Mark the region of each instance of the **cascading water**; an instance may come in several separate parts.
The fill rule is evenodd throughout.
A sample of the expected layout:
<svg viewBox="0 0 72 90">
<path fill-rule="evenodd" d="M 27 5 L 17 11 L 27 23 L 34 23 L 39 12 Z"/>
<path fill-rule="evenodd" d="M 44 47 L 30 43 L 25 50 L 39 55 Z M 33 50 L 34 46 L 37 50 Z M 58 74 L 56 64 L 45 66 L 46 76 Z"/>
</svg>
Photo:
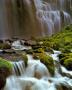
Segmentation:
<svg viewBox="0 0 72 90">
<path fill-rule="evenodd" d="M 71 18 L 70 14 L 65 11 L 64 9 L 65 9 L 64 5 L 66 2 L 66 0 L 53 0 L 55 1 L 51 0 L 48 1 L 46 0 L 46 3 L 45 0 L 34 0 L 37 12 L 36 10 L 36 12 L 38 19 L 39 21 L 40 19 L 41 26 L 43 30 L 42 33 L 43 31 L 43 35 L 47 35 L 45 34 L 50 35 L 51 35 L 59 31 L 60 31 L 63 26 L 68 24 L 71 23 Z M 57 6 L 60 4 L 60 7 Z M 46 29 L 46 33 L 45 31 Z"/>
<path fill-rule="evenodd" d="M 59 67 L 62 71 L 66 71 L 63 69 L 60 68 L 62 68 L 61 65 L 56 65 L 59 64 L 55 62 L 55 67 L 56 67 L 55 71 L 55 75 L 56 76 L 52 77 L 51 76 L 45 65 L 40 62 L 40 60 L 34 60 L 31 55 L 28 55 L 28 65 L 26 69 L 24 66 L 24 62 L 20 61 L 18 62 L 14 62 L 13 65 L 14 65 L 13 72 L 14 72 L 13 75 L 8 78 L 7 77 L 7 82 L 5 87 L 4 90 L 72 90 L 72 79 L 69 78 L 65 76 L 64 78 L 60 73 L 59 69 Z M 54 58 L 54 60 L 59 62 L 58 59 L 57 55 L 61 52 L 54 51 L 54 54 L 50 55 Z M 67 73 L 69 72 L 64 72 Z"/>
<path fill-rule="evenodd" d="M 0 24 L 1 22 L 0 29 L 0 38 L 9 38 L 15 36 L 15 37 L 24 38 L 24 37 L 28 38 L 32 36 L 44 36 L 49 35 L 49 36 L 61 30 L 62 27 L 68 24 L 72 23 L 72 0 L 1 0 L 0 3 L 1 8 L 0 13 L 1 13 L 0 16 L 1 19 Z"/>
</svg>

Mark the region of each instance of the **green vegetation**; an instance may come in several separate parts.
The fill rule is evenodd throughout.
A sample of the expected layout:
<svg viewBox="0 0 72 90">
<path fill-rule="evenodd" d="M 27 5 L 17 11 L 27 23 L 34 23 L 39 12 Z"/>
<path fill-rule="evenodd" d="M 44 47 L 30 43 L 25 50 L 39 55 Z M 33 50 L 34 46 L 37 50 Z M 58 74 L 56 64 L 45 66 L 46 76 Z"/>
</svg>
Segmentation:
<svg viewBox="0 0 72 90">
<path fill-rule="evenodd" d="M 33 56 L 34 59 L 40 59 L 41 62 L 46 65 L 46 66 L 51 74 L 52 75 L 54 75 L 54 69 L 55 71 L 54 64 L 52 57 L 51 57 L 44 52 L 42 53 L 35 53 Z"/>
<path fill-rule="evenodd" d="M 26 68 L 28 64 L 28 58 L 26 54 L 24 53 L 21 54 L 22 60 L 24 61 Z"/>
<path fill-rule="evenodd" d="M 6 60 L 7 59 L 0 58 L 0 74 L 2 74 L 6 77 L 7 77 L 11 74 L 12 70 L 12 66 L 11 62 Z"/>
<path fill-rule="evenodd" d="M 10 49 L 11 47 L 9 44 L 5 43 L 0 43 L 0 49 Z"/>
<path fill-rule="evenodd" d="M 68 51 L 72 49 L 72 25 L 69 25 L 67 26 L 60 32 L 55 35 L 51 36 L 53 37 L 47 37 L 36 40 L 39 42 L 43 42 L 42 46 L 46 47 L 47 48 L 52 48 L 56 50 L 59 50 L 64 52 L 65 50 L 69 50 Z"/>
<path fill-rule="evenodd" d="M 67 69 L 72 70 L 72 24 L 71 25 L 69 25 L 62 29 L 62 31 L 54 35 L 51 37 L 40 38 L 40 39 L 37 39 L 37 42 L 43 42 L 43 44 L 40 46 L 44 48 L 44 51 L 49 51 L 49 49 L 51 49 L 50 51 L 52 51 L 52 49 L 58 50 L 61 51 L 62 53 L 61 55 L 59 55 L 60 61 L 62 65 L 64 65 Z M 52 52 L 51 53 L 52 53 Z"/>
<path fill-rule="evenodd" d="M 8 61 L 0 57 L 0 69 L 2 67 L 6 67 L 10 69 L 8 70 L 12 70 L 12 63 L 11 65 L 10 61 Z"/>
<path fill-rule="evenodd" d="M 72 70 L 72 53 L 63 53 L 59 55 L 60 60 L 61 64 L 65 66 L 68 70 Z"/>
</svg>

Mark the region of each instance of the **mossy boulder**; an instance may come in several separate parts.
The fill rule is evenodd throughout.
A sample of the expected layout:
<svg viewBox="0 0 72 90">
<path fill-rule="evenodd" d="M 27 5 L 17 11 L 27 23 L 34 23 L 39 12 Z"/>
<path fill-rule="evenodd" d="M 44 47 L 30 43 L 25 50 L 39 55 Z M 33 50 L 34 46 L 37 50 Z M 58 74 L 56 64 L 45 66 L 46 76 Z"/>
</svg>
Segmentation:
<svg viewBox="0 0 72 90">
<path fill-rule="evenodd" d="M 38 55 L 35 53 L 33 53 L 33 59 L 37 59 L 36 60 L 40 59 Z"/>
<path fill-rule="evenodd" d="M 0 49 L 11 49 L 11 46 L 9 44 L 5 43 L 0 43 Z"/>
<path fill-rule="evenodd" d="M 8 61 L 2 58 L 0 58 L 0 90 L 3 89 L 4 85 L 5 87 L 6 82 L 6 78 L 12 74 L 12 64 Z"/>
<path fill-rule="evenodd" d="M 0 90 L 4 90 L 3 89 L 6 83 L 6 79 L 1 73 L 0 76 Z"/>
<path fill-rule="evenodd" d="M 26 68 L 28 64 L 28 58 L 26 54 L 24 53 L 21 54 L 21 55 L 23 62 L 24 60 L 25 66 Z"/>
<path fill-rule="evenodd" d="M 46 66 L 51 74 L 52 75 L 54 75 L 55 68 L 54 65 L 53 58 L 48 55 L 45 53 L 35 53 L 33 57 L 35 59 L 40 59 L 41 62 L 46 65 Z"/>
<path fill-rule="evenodd" d="M 57 33 L 54 35 L 50 37 L 45 37 L 41 39 L 38 39 L 39 42 L 43 42 L 44 43 L 40 46 L 44 47 L 42 46 L 47 47 L 49 47 L 53 49 L 62 51 L 63 52 L 69 52 L 72 48 L 72 24 L 70 25 L 69 25 L 65 27 L 60 31 L 62 32 Z"/>
<path fill-rule="evenodd" d="M 43 48 L 39 48 L 32 51 L 35 53 L 43 53 L 44 51 L 44 49 Z"/>
<path fill-rule="evenodd" d="M 50 54 L 54 54 L 53 49 L 49 47 L 44 47 L 44 51 L 50 53 Z"/>
<path fill-rule="evenodd" d="M 6 60 L 7 59 L 0 58 L 0 72 L 2 75 L 2 72 L 4 76 L 7 77 L 11 74 L 12 70 L 12 66 L 11 62 Z"/>
<path fill-rule="evenodd" d="M 72 58 L 69 58 L 65 60 L 64 63 L 65 67 L 69 70 L 72 70 Z"/>
<path fill-rule="evenodd" d="M 60 61 L 61 64 L 65 66 L 68 70 L 72 70 L 72 53 L 63 53 L 59 55 Z"/>
<path fill-rule="evenodd" d="M 33 54 L 33 50 L 31 49 L 27 50 L 24 51 L 28 54 Z"/>
</svg>

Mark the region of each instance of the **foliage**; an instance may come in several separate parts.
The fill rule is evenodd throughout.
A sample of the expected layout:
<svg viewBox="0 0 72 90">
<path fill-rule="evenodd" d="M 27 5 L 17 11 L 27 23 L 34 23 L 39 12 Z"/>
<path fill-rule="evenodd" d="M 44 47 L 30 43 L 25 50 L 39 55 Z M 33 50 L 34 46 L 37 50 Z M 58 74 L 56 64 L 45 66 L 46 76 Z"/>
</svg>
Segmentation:
<svg viewBox="0 0 72 90">
<path fill-rule="evenodd" d="M 60 60 L 61 64 L 65 66 L 67 69 L 72 70 L 72 24 L 70 25 L 69 25 L 65 27 L 61 30 L 62 31 L 56 34 L 51 37 L 47 37 L 38 39 L 37 41 L 39 42 L 43 42 L 44 43 L 40 46 L 45 47 L 44 49 L 46 52 L 47 49 L 45 48 L 49 48 L 61 51 L 63 53 L 59 55 Z M 43 58 L 41 55 L 41 60 Z M 45 59 L 46 59 L 46 58 L 45 57 Z"/>
<path fill-rule="evenodd" d="M 1 76 L 6 78 L 12 74 L 12 67 L 13 67 L 10 61 L 6 60 L 7 59 L 0 58 L 0 75 L 3 75 Z"/>
<path fill-rule="evenodd" d="M 22 58 L 23 62 L 24 61 L 26 68 L 28 63 L 28 58 L 26 54 L 24 53 L 21 54 Z"/>
<path fill-rule="evenodd" d="M 63 53 L 59 55 L 60 60 L 61 64 L 65 66 L 68 70 L 72 70 L 72 53 Z"/>
<path fill-rule="evenodd" d="M 46 66 L 51 74 L 52 75 L 54 75 L 54 63 L 52 57 L 51 57 L 44 52 L 42 53 L 35 53 L 33 57 L 35 58 L 33 59 L 40 59 L 41 62 L 46 65 Z"/>
<path fill-rule="evenodd" d="M 0 49 L 10 49 L 11 47 L 9 44 L 5 43 L 0 43 Z"/>
<path fill-rule="evenodd" d="M 6 67 L 10 70 L 12 70 L 12 66 L 11 62 L 4 59 L 0 57 L 0 69 L 2 67 Z"/>
<path fill-rule="evenodd" d="M 52 48 L 56 50 L 59 50 L 64 52 L 66 50 L 71 50 L 72 48 L 72 24 L 70 25 L 69 25 L 62 29 L 62 31 L 56 34 L 51 37 L 47 37 L 40 39 L 38 39 L 38 43 L 40 41 L 41 42 L 42 41 L 44 43 L 41 45 L 47 48 L 48 46 L 48 48 Z"/>
</svg>

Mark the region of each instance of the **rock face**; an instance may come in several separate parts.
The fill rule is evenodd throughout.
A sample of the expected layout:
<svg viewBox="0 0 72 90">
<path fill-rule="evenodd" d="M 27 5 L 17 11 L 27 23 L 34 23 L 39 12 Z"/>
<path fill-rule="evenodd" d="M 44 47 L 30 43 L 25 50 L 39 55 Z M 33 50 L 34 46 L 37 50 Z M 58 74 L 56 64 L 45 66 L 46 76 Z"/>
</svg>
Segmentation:
<svg viewBox="0 0 72 90">
<path fill-rule="evenodd" d="M 3 88 L 4 88 L 4 87 L 6 83 L 6 79 L 10 74 L 10 72 L 8 68 L 6 67 L 1 67 L 0 70 L 0 90 Z"/>
<path fill-rule="evenodd" d="M 0 90 L 5 86 L 6 82 L 6 78 L 2 75 L 0 73 Z"/>
</svg>

